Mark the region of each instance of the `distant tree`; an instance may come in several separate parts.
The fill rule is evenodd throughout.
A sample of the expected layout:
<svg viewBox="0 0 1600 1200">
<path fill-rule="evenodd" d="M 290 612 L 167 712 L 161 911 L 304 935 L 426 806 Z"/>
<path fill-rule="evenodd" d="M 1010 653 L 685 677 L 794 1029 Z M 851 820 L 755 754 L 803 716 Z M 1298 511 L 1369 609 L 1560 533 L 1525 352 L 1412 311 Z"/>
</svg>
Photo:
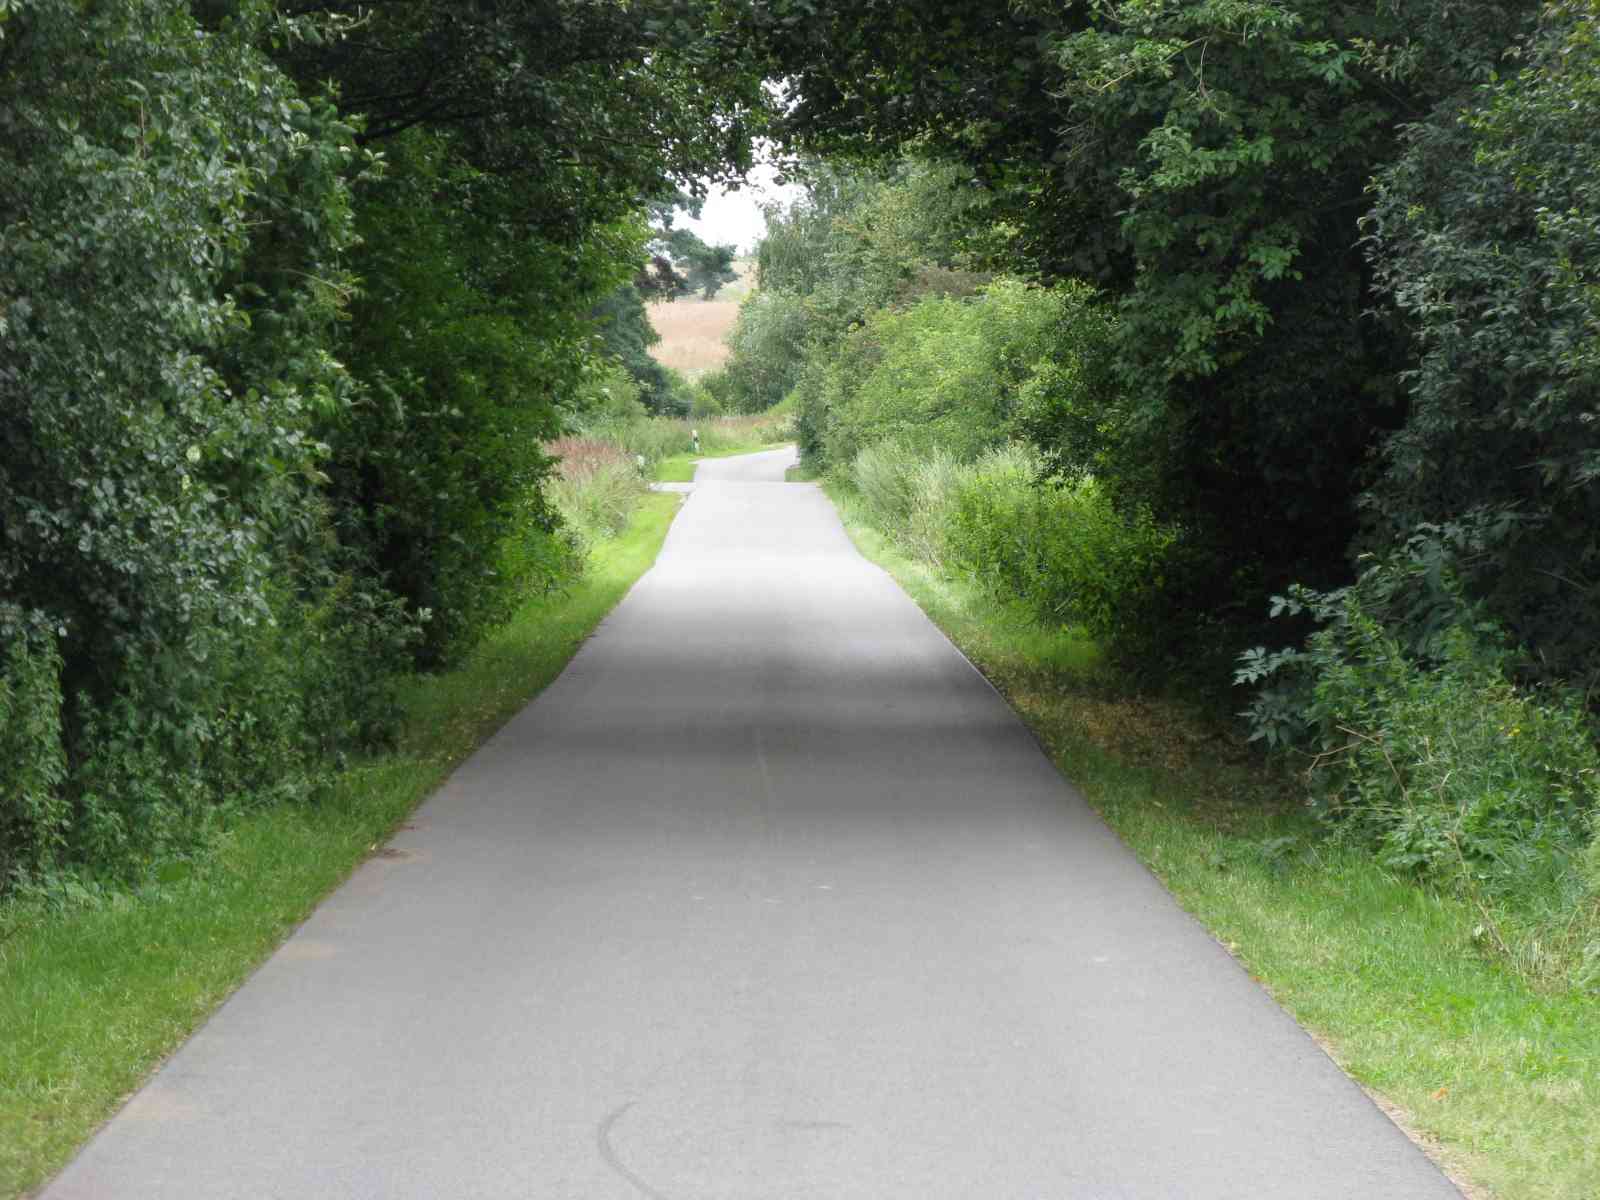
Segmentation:
<svg viewBox="0 0 1600 1200">
<path fill-rule="evenodd" d="M 687 410 L 688 401 L 675 377 L 648 352 L 661 341 L 660 336 L 650 322 L 645 302 L 636 280 L 613 290 L 595 305 L 590 314 L 596 322 L 605 354 L 620 363 L 638 386 L 640 400 L 653 414 L 680 415 Z"/>
<path fill-rule="evenodd" d="M 709 245 L 690 229 L 677 224 L 678 214 L 683 212 L 696 219 L 702 211 L 702 200 L 680 190 L 650 203 L 647 210 L 652 232 L 651 251 L 659 257 L 664 256 L 678 277 L 676 287 L 665 299 L 701 293 L 704 299 L 711 301 L 722 286 L 738 279 L 733 264 L 737 257 L 737 247 L 730 244 Z"/>
<path fill-rule="evenodd" d="M 704 300 L 712 300 L 723 286 L 736 281 L 738 276 L 733 264 L 737 257 L 737 248 L 731 244 L 709 245 L 691 230 L 681 228 L 670 230 L 665 240 L 672 259 L 685 273 L 682 294 L 687 295 L 698 292 Z"/>
</svg>

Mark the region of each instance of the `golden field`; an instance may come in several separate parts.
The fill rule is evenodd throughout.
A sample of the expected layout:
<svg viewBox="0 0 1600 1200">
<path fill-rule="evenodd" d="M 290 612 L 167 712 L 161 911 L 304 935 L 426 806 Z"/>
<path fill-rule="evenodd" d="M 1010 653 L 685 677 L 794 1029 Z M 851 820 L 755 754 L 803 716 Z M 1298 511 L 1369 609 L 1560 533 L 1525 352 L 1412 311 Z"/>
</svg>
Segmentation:
<svg viewBox="0 0 1600 1200">
<path fill-rule="evenodd" d="M 741 280 L 720 290 L 715 300 L 706 301 L 693 296 L 646 305 L 649 320 L 662 339 L 649 353 L 662 365 L 679 371 L 691 379 L 721 364 L 729 354 L 726 338 L 736 320 L 740 302 L 753 285 L 754 262 L 740 259 L 735 265 Z"/>
</svg>

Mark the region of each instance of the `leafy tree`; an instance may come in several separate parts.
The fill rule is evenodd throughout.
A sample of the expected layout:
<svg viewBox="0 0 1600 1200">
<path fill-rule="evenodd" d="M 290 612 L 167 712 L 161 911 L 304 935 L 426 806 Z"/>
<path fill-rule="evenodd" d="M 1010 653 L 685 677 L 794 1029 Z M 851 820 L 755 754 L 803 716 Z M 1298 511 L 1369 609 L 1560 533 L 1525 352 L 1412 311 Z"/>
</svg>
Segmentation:
<svg viewBox="0 0 1600 1200">
<path fill-rule="evenodd" d="M 1015 229 L 1012 247 L 1042 279 L 1076 276 L 1107 289 L 1119 300 L 1119 360 L 1129 403 L 1101 460 L 1104 483 L 1127 505 L 1150 500 L 1163 520 L 1181 521 L 1204 552 L 1174 589 L 1195 616 L 1252 613 L 1262 592 L 1295 577 L 1337 577 L 1358 522 L 1355 505 L 1374 442 L 1405 420 L 1405 397 L 1394 381 L 1409 346 L 1393 311 L 1373 319 L 1372 269 L 1357 246 L 1368 178 L 1398 152 L 1398 128 L 1490 72 L 1536 6 L 1415 0 L 1377 6 L 1328 0 L 1200 0 L 1158 5 L 1141 2 L 888 4 L 761 0 L 748 8 L 751 36 L 766 49 L 769 73 L 789 79 L 796 99 L 783 121 L 789 139 L 813 151 L 885 161 L 908 147 L 967 166 L 991 191 L 990 217 Z"/>
<path fill-rule="evenodd" d="M 595 232 L 588 252 L 501 232 L 522 202 L 511 182 L 459 162 L 448 137 L 415 129 L 390 143 L 387 178 L 366 186 L 359 217 L 364 246 L 353 261 L 364 282 L 352 307 L 347 358 L 361 391 L 328 431 L 334 454 L 328 470 L 348 537 L 365 550 L 387 585 L 429 620 L 416 652 L 425 666 L 450 661 L 511 611 L 530 586 L 548 586 L 562 566 L 553 517 L 538 489 L 551 464 L 539 446 L 561 432 L 568 398 L 581 383 L 589 336 L 588 307 L 616 283 L 637 233 L 625 227 Z"/>
<path fill-rule="evenodd" d="M 734 282 L 738 276 L 733 267 L 738 248 L 729 244 L 709 245 L 690 229 L 676 225 L 678 211 L 686 211 L 691 218 L 698 218 L 702 210 L 702 200 L 678 190 L 672 196 L 651 203 L 648 209 L 653 236 L 649 247 L 657 256 L 666 255 L 666 267 L 673 280 L 671 286 L 662 290 L 662 295 L 668 299 L 700 293 L 709 302 L 725 284 Z"/>
<path fill-rule="evenodd" d="M 303 7 L 339 24 L 340 36 L 302 40 L 285 46 L 285 59 L 302 80 L 337 80 L 344 110 L 365 117 L 362 141 L 375 145 L 415 127 L 451 131 L 459 137 L 458 149 L 479 171 L 516 176 L 527 186 L 528 214 L 549 236 L 574 235 L 637 211 L 644 199 L 739 176 L 751 163 L 750 137 L 759 130 L 769 103 L 720 0 L 638 0 L 632 3 L 594 3 L 589 0 L 531 0 L 515 4 L 486 4 L 473 0 L 312 0 Z"/>
<path fill-rule="evenodd" d="M 731 354 L 725 368 L 704 381 L 725 408 L 758 412 L 782 401 L 799 380 L 808 356 L 829 353 L 829 346 L 876 308 L 908 306 L 924 296 L 973 295 L 991 276 L 980 268 L 998 257 L 986 240 L 985 205 L 965 170 L 907 159 L 887 171 L 854 171 L 813 160 L 800 164 L 795 176 L 806 184 L 804 193 L 792 203 L 767 209 L 765 236 L 757 248 L 759 289 L 745 302 L 729 339 Z"/>
<path fill-rule="evenodd" d="M 1545 670 L 1596 677 L 1600 666 L 1600 436 L 1594 417 L 1600 397 L 1600 187 L 1593 169 L 1600 152 L 1600 55 L 1592 3 L 1567 0 L 1547 5 L 1539 29 L 1526 43 L 1521 70 L 1445 102 L 1407 131 L 1404 155 L 1379 175 L 1367 242 L 1382 285 L 1414 322 L 1421 358 L 1405 377 L 1411 395 L 1411 419 L 1384 444 L 1381 473 L 1365 499 L 1375 545 L 1394 543 L 1425 527 L 1449 551 L 1454 568 L 1520 640 L 1537 648 Z"/>
<path fill-rule="evenodd" d="M 598 325 L 602 345 L 607 355 L 617 361 L 627 370 L 638 386 L 640 398 L 650 412 L 660 415 L 680 415 L 687 411 L 688 399 L 672 374 L 649 354 L 649 349 L 660 342 L 660 336 L 650 322 L 638 276 L 633 282 L 620 286 L 595 305 L 592 314 Z M 658 296 L 662 288 L 673 289 L 682 281 L 663 259 L 668 276 L 666 282 L 651 289 Z"/>
<path fill-rule="evenodd" d="M 798 382 L 811 346 L 812 317 L 805 298 L 789 292 L 759 290 L 748 296 L 742 304 L 734 327 L 728 335 L 729 357 L 722 369 L 706 375 L 701 382 L 725 411 L 760 412 L 781 402 Z"/>
<path fill-rule="evenodd" d="M 666 260 L 637 274 L 643 238 L 634 218 L 644 199 L 728 175 L 749 161 L 749 134 L 766 104 L 757 79 L 731 56 L 719 5 L 701 0 L 653 0 L 627 5 L 569 0 L 487 6 L 471 0 L 391 0 L 375 5 L 319 0 L 313 7 L 330 35 L 282 43 L 279 57 L 302 81 L 333 79 L 345 110 L 361 119 L 360 141 L 388 156 L 388 176 L 362 205 L 363 249 L 353 265 L 365 280 L 346 356 L 361 397 L 331 438 L 342 526 L 412 609 L 430 615 L 419 662 L 437 666 L 462 652 L 502 615 L 542 558 L 524 551 L 549 542 L 551 517 L 534 496 L 549 467 L 535 444 L 562 424 L 590 358 L 601 347 L 622 358 L 660 410 L 679 404 L 672 380 L 645 352 L 650 337 L 638 289 L 678 279 Z"/>
<path fill-rule="evenodd" d="M 64 0 L 5 5 L 0 31 L 0 436 L 0 674 L 40 717 L 30 736 L 5 736 L 4 776 L 25 781 L 0 816 L 0 871 L 47 868 L 62 857 L 114 859 L 181 841 L 206 823 L 211 805 L 301 788 L 325 752 L 365 718 L 358 710 L 368 641 L 340 631 L 337 614 L 356 593 L 321 549 L 327 528 L 313 491 L 324 451 L 314 432 L 342 382 L 320 339 L 342 304 L 337 258 L 353 237 L 349 200 L 352 132 L 325 103 L 308 103 L 255 46 L 275 24 L 263 9 L 247 4 L 209 31 L 173 0 L 114 0 L 87 8 Z"/>
<path fill-rule="evenodd" d="M 684 268 L 683 296 L 699 293 L 704 300 L 711 301 L 722 287 L 737 280 L 738 276 L 733 266 L 738 250 L 732 245 L 708 245 L 691 230 L 680 228 L 669 230 L 664 240 L 666 248 L 675 263 Z"/>
</svg>

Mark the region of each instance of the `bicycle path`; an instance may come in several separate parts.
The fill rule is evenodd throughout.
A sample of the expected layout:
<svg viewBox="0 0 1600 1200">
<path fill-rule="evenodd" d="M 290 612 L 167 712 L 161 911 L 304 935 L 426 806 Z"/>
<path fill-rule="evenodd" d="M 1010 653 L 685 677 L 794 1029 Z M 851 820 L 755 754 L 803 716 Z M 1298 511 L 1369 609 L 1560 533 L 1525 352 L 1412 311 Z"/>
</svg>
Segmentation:
<svg viewBox="0 0 1600 1200">
<path fill-rule="evenodd" d="M 1069 787 L 1000 698 L 885 574 L 858 556 L 818 487 L 781 482 L 791 451 L 704 462 L 658 561 L 550 688 L 463 765 L 384 854 L 364 864 L 120 1112 L 43 1195 L 49 1200 L 420 1198 L 465 1200 L 1460 1200 L 1453 1187 L 1146 872 Z"/>
</svg>

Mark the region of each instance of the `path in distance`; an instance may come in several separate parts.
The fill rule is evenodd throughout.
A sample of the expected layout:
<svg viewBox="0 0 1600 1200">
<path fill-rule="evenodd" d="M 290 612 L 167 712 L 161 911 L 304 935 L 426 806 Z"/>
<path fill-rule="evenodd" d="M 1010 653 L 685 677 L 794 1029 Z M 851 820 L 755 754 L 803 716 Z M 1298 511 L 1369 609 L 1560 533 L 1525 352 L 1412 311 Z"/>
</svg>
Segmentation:
<svg viewBox="0 0 1600 1200">
<path fill-rule="evenodd" d="M 44 1195 L 50 1200 L 325 1200 L 1401 1200 L 1460 1199 L 1448 1182 L 1140 866 L 1064 782 L 1007 706 L 886 575 L 857 555 L 819 488 L 781 482 L 790 450 L 704 463 L 659 561 L 546 692 L 460 768 L 385 855 L 366 863 L 127 1105 Z"/>
</svg>

